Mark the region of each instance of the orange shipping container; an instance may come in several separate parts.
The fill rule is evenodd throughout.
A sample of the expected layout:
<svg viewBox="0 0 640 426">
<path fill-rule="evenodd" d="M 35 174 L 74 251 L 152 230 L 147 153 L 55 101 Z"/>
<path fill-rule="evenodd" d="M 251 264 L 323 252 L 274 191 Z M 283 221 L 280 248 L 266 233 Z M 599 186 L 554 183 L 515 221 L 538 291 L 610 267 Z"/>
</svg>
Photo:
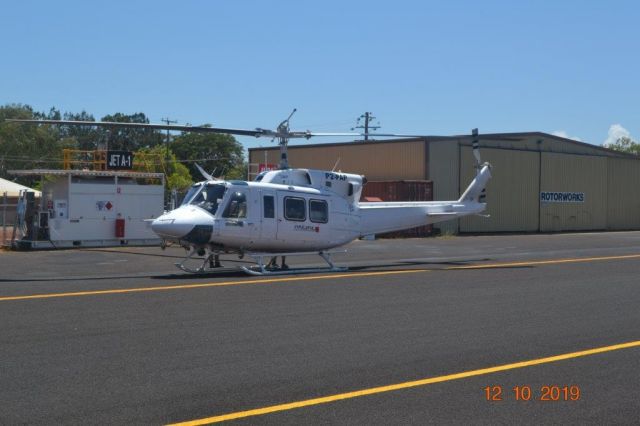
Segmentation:
<svg viewBox="0 0 640 426">
<path fill-rule="evenodd" d="M 378 198 L 383 201 L 391 202 L 402 201 L 433 201 L 433 182 L 424 180 L 401 180 L 399 181 L 369 181 L 363 188 L 361 201 L 365 201 L 365 199 Z M 383 238 L 397 238 L 424 237 L 432 235 L 432 225 L 427 225 L 406 230 L 381 234 L 377 236 Z"/>
</svg>

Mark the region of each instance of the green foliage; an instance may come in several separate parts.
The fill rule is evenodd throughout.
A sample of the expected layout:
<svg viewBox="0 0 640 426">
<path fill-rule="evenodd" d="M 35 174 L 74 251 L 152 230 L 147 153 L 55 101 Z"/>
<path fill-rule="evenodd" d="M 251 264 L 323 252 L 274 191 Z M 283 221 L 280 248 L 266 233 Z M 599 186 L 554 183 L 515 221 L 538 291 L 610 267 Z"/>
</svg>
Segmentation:
<svg viewBox="0 0 640 426">
<path fill-rule="evenodd" d="M 142 148 L 149 148 L 160 144 L 164 141 L 162 133 L 156 130 L 148 129 L 112 128 L 112 129 L 100 128 L 97 131 L 100 141 L 110 150 L 119 150 L 136 151 Z M 149 121 L 145 114 L 140 112 L 130 115 L 119 113 L 102 117 L 101 121 L 129 123 L 144 123 L 148 125 Z"/>
<path fill-rule="evenodd" d="M 614 150 L 633 154 L 640 155 L 640 144 L 628 137 L 624 136 L 619 138 L 618 138 L 614 144 L 610 144 L 606 146 L 606 147 Z"/>
<path fill-rule="evenodd" d="M 148 129 L 110 129 L 87 126 L 63 126 L 4 123 L 5 118 L 95 121 L 94 116 L 85 111 L 78 113 L 67 112 L 62 113 L 55 107 L 46 112 L 36 112 L 29 105 L 15 104 L 0 106 L 0 177 L 8 177 L 7 170 L 16 169 L 51 168 L 57 169 L 62 168 L 63 148 L 86 150 L 105 149 L 148 152 L 156 155 L 156 160 L 150 171 L 167 173 L 167 190 L 176 189 L 180 192 L 195 182 L 203 179 L 193 163 L 198 162 L 206 171 L 231 179 L 245 179 L 247 174 L 247 165 L 244 159 L 242 146 L 232 135 L 186 133 L 173 137 L 169 145 L 171 151 L 166 161 L 166 135 L 160 131 Z M 127 114 L 116 113 L 102 117 L 102 121 L 138 123 L 150 123 L 144 113 Z M 32 186 L 36 183 L 36 179 L 22 179 L 21 183 Z M 166 162 L 168 170 L 163 169 Z"/>
<path fill-rule="evenodd" d="M 152 148 L 144 148 L 138 151 L 138 157 L 142 157 L 140 154 L 146 155 L 150 160 L 146 163 L 149 167 L 143 170 L 149 172 L 166 173 L 166 189 L 167 193 L 174 189 L 181 191 L 186 189 L 193 184 L 188 168 L 184 165 L 179 163 L 176 158 L 176 155 L 170 152 L 168 162 L 166 159 L 166 149 L 162 146 L 156 146 Z M 137 162 L 139 160 L 133 160 Z"/>
<path fill-rule="evenodd" d="M 183 133 L 175 138 L 170 144 L 171 149 L 181 161 L 185 161 L 193 179 L 197 182 L 204 179 L 194 164 L 197 163 L 209 173 L 231 179 L 246 179 L 246 164 L 243 157 L 243 147 L 233 136 L 224 134 Z"/>
<path fill-rule="evenodd" d="M 76 142 L 72 139 L 64 137 L 56 126 L 43 125 L 37 126 L 12 123 L 5 123 L 3 119 L 10 118 L 23 118 L 21 119 L 59 117 L 59 111 L 52 108 L 49 113 L 35 113 L 30 106 L 18 104 L 13 104 L 0 107 L 0 176 L 6 178 L 14 178 L 8 175 L 7 171 L 15 169 L 52 168 L 62 168 L 62 148 L 76 148 Z M 27 185 L 33 185 L 36 181 L 23 177 L 20 182 Z"/>
<path fill-rule="evenodd" d="M 61 136 L 70 139 L 74 141 L 78 149 L 87 151 L 99 149 L 100 141 L 105 138 L 101 131 L 91 126 L 60 126 L 59 129 Z M 63 120 L 84 121 L 95 121 L 94 116 L 84 111 L 77 113 L 72 113 L 66 112 L 63 116 Z"/>
</svg>

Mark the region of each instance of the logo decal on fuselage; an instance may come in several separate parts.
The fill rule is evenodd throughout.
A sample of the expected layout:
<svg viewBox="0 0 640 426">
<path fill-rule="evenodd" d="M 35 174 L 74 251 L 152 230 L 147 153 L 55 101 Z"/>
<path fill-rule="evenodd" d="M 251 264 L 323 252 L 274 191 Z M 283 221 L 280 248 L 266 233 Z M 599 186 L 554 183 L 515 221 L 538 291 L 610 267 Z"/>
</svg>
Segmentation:
<svg viewBox="0 0 640 426">
<path fill-rule="evenodd" d="M 319 232 L 320 228 L 319 226 L 303 225 L 295 225 L 294 228 L 295 231 L 312 232 Z"/>
</svg>

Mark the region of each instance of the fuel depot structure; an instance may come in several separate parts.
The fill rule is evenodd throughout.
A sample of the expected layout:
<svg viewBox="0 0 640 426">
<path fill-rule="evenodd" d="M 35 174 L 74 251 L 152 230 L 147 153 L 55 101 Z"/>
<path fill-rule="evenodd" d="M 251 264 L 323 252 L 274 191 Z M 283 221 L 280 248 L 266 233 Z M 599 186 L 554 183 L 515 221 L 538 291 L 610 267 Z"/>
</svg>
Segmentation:
<svg viewBox="0 0 640 426">
<path fill-rule="evenodd" d="M 435 224 L 434 227 L 444 233 L 548 232 L 640 229 L 640 157 L 540 132 L 480 134 L 481 159 L 492 164 L 492 177 L 486 189 L 487 217 L 473 216 Z M 427 180 L 433 181 L 433 200 L 456 200 L 475 175 L 475 162 L 471 150 L 472 136 L 427 136 L 419 138 L 289 146 L 289 161 L 292 167 L 331 170 L 339 159 L 338 169 L 346 172 L 362 174 L 370 181 Z M 249 148 L 249 174 L 250 179 L 262 168 L 279 163 L 279 147 Z"/>
</svg>

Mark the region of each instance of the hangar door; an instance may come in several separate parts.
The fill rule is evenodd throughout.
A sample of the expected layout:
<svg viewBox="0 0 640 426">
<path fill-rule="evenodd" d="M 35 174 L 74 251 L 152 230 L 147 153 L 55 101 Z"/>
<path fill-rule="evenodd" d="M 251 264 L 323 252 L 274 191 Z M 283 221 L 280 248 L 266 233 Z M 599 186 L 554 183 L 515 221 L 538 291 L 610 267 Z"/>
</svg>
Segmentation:
<svg viewBox="0 0 640 426">
<path fill-rule="evenodd" d="M 546 195 L 540 198 L 540 232 L 546 232 L 581 230 L 594 230 L 607 229 L 607 157 L 601 157 L 543 152 L 541 160 L 541 195 Z"/>
<path fill-rule="evenodd" d="M 517 231 L 532 232 L 538 230 L 538 206 L 540 159 L 540 152 L 485 148 L 481 148 L 482 160 L 492 164 L 492 178 L 489 182 L 486 190 L 487 210 L 483 213 L 491 216 L 487 218 L 476 216 L 465 217 L 460 219 L 460 232 L 502 232 Z M 464 191 L 475 175 L 475 160 L 470 146 L 462 146 L 460 152 L 460 194 Z"/>
<path fill-rule="evenodd" d="M 607 221 L 608 229 L 615 230 L 636 229 L 640 229 L 640 192 L 635 188 L 640 181 L 640 161 L 634 159 L 614 158 L 608 158 L 607 163 L 608 181 L 607 196 L 608 202 Z"/>
</svg>

